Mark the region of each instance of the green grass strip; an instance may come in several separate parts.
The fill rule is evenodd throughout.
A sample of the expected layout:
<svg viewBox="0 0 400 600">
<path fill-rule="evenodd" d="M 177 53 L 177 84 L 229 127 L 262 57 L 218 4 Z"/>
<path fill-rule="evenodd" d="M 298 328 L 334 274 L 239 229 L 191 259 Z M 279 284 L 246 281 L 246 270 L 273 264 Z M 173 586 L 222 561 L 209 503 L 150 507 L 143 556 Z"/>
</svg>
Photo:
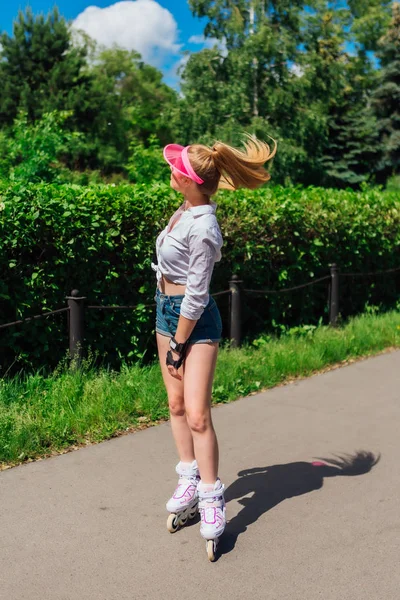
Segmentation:
<svg viewBox="0 0 400 600">
<path fill-rule="evenodd" d="M 0 381 L 0 467 L 3 468 L 63 451 L 75 446 L 104 440 L 128 429 L 136 428 L 168 418 L 166 394 L 158 364 L 147 367 L 126 366 L 119 372 L 101 371 L 86 367 L 77 373 L 63 368 L 47 378 L 39 374 Z M 375 354 L 389 347 L 400 347 L 400 312 L 391 312 L 381 315 L 363 315 L 350 320 L 345 326 L 335 329 L 325 326 L 296 328 L 278 339 L 261 338 L 253 345 L 234 350 L 227 347 L 220 350 L 213 390 L 213 403 L 228 402 L 249 394 L 269 388 L 295 377 L 304 376 L 349 359 Z"/>
</svg>

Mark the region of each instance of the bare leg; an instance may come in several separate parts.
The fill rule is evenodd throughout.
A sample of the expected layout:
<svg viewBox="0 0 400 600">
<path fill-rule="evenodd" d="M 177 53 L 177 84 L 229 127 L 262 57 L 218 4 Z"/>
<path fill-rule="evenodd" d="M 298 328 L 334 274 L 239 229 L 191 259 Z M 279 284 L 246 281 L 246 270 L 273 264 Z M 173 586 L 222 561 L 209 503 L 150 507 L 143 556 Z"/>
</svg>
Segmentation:
<svg viewBox="0 0 400 600">
<path fill-rule="evenodd" d="M 156 336 L 160 363 L 162 374 L 168 397 L 171 427 L 180 461 L 190 463 L 195 459 L 192 433 L 187 422 L 184 400 L 183 368 L 179 369 L 179 374 L 183 377 L 180 379 L 174 378 L 169 373 L 166 366 L 166 355 L 169 348 L 169 337 L 157 333 Z"/>
<path fill-rule="evenodd" d="M 184 390 L 184 399 L 187 421 L 193 437 L 194 450 L 203 483 L 208 484 L 213 484 L 217 480 L 219 456 L 217 440 L 211 417 L 211 396 L 212 386 L 218 351 L 218 343 L 191 344 L 184 365 L 184 376 L 183 380 Z"/>
</svg>

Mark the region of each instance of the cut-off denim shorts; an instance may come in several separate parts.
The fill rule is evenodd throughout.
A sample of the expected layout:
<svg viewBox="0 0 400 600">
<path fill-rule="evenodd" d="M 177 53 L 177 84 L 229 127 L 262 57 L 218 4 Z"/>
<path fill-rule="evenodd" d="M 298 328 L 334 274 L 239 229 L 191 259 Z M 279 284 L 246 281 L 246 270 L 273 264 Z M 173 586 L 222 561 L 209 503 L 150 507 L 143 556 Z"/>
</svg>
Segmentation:
<svg viewBox="0 0 400 600">
<path fill-rule="evenodd" d="M 164 336 L 173 337 L 176 332 L 180 314 L 181 304 L 185 295 L 165 295 L 157 288 L 155 297 L 156 305 L 156 332 Z M 207 343 L 220 342 L 222 333 L 222 323 L 219 311 L 214 299 L 210 296 L 209 302 L 201 316 L 197 322 L 189 338 L 189 343 L 195 344 L 200 343 Z"/>
</svg>

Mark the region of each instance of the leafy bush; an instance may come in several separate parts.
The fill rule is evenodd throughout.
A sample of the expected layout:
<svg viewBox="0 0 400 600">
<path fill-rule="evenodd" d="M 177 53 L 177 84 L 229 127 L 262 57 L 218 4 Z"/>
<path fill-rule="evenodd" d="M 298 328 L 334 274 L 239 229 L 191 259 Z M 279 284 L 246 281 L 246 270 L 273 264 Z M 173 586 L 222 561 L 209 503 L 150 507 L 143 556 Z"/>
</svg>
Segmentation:
<svg viewBox="0 0 400 600">
<path fill-rule="evenodd" d="M 140 305 L 136 311 L 86 310 L 86 341 L 107 363 L 118 364 L 121 359 L 151 359 L 154 352 L 154 309 L 145 305 L 154 303 L 155 275 L 150 265 L 153 258 L 155 238 L 182 200 L 166 184 L 140 185 L 95 185 L 91 186 L 8 183 L 0 184 L 0 322 L 5 323 L 65 306 L 65 297 L 76 287 L 87 299 L 87 305 Z M 328 274 L 330 263 L 336 262 L 343 271 L 364 272 L 387 269 L 400 266 L 400 202 L 398 194 L 365 187 L 360 192 L 304 188 L 267 187 L 257 191 L 222 192 L 217 198 L 219 220 L 224 238 L 223 259 L 216 265 L 211 291 L 226 290 L 232 273 L 239 274 L 244 289 L 274 289 L 295 286 Z M 327 317 L 328 280 L 290 293 L 267 295 L 243 294 L 243 333 L 250 338 L 260 333 L 304 324 L 312 325 Z M 68 347 L 66 313 L 1 330 L 0 361 L 3 373 L 16 361 L 12 369 L 30 365 L 35 367 L 56 364 Z M 383 308 L 394 306 L 399 296 L 399 273 L 371 278 L 340 278 L 340 309 L 343 317 L 362 311 L 366 304 Z M 216 298 L 222 313 L 225 337 L 229 335 L 228 318 L 229 296 Z"/>
<path fill-rule="evenodd" d="M 12 161 L 10 155 L 10 141 L 9 137 L 3 129 L 0 133 L 0 179 L 4 179 L 8 178 L 12 164 Z"/>
<path fill-rule="evenodd" d="M 149 144 L 147 147 L 142 143 L 135 140 L 131 143 L 130 148 L 131 155 L 126 167 L 130 181 L 137 183 L 150 183 L 156 181 L 161 181 L 168 182 L 170 175 L 170 171 L 163 157 L 161 148 L 156 136 L 152 135 L 149 139 Z"/>
<path fill-rule="evenodd" d="M 81 137 L 80 133 L 67 131 L 62 126 L 71 113 L 54 111 L 46 114 L 34 124 L 30 123 L 26 114 L 22 113 L 15 119 L 11 135 L 8 139 L 3 136 L 0 140 L 0 150 L 7 143 L 7 161 L 3 160 L 0 172 L 3 176 L 9 177 L 13 180 L 19 180 L 28 182 L 49 181 L 56 181 L 61 175 L 59 159 L 61 154 Z"/>
<path fill-rule="evenodd" d="M 389 191 L 400 193 L 400 175 L 396 176 L 394 176 L 389 178 L 386 183 L 386 189 Z"/>
</svg>

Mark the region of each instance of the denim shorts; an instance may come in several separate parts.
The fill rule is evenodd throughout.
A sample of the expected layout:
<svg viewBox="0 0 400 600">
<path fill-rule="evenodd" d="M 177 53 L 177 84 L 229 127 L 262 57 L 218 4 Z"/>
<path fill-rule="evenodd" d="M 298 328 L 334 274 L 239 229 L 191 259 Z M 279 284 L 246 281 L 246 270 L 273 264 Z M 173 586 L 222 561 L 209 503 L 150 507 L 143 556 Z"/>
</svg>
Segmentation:
<svg viewBox="0 0 400 600">
<path fill-rule="evenodd" d="M 156 305 L 156 332 L 165 336 L 172 337 L 175 335 L 180 314 L 181 304 L 185 295 L 165 295 L 157 288 L 155 297 Z M 214 299 L 210 296 L 209 302 L 201 316 L 197 322 L 189 338 L 189 343 L 205 343 L 220 342 L 222 333 L 222 323 L 219 311 Z"/>
</svg>

